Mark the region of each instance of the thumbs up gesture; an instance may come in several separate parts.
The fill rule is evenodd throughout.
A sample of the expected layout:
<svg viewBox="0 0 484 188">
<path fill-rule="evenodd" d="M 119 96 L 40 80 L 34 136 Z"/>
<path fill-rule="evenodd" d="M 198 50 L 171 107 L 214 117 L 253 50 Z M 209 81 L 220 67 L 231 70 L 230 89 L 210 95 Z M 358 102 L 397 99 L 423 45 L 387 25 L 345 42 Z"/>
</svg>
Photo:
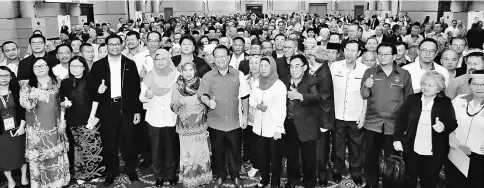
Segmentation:
<svg viewBox="0 0 484 188">
<path fill-rule="evenodd" d="M 258 104 L 257 104 L 256 108 L 262 111 L 262 112 L 266 112 L 267 108 L 267 106 L 262 102 Z"/>
<path fill-rule="evenodd" d="M 299 93 L 296 88 L 295 88 L 291 86 L 290 89 L 291 90 L 287 92 L 287 95 L 290 100 L 297 100 L 297 99 L 302 101 L 303 99 L 303 98 L 302 94 Z"/>
<path fill-rule="evenodd" d="M 215 95 L 213 98 L 209 100 L 209 104 L 208 107 L 213 110 L 214 109 L 216 108 Z"/>
<path fill-rule="evenodd" d="M 438 117 L 436 117 L 435 124 L 432 126 L 435 131 L 439 133 L 441 133 L 444 129 L 445 128 L 443 123 L 440 121 Z"/>
<path fill-rule="evenodd" d="M 62 106 L 66 108 L 68 108 L 72 106 L 72 102 L 67 99 L 69 98 L 65 97 L 64 100 L 65 98 L 64 102 L 61 103 L 61 107 Z"/>
<path fill-rule="evenodd" d="M 147 70 L 143 64 L 139 74 L 140 77 L 143 78 L 146 76 L 147 72 Z"/>
<path fill-rule="evenodd" d="M 105 80 L 103 79 L 101 82 L 101 83 L 98 89 L 98 93 L 101 94 L 102 94 L 106 91 L 107 87 L 105 84 Z"/>
<path fill-rule="evenodd" d="M 369 78 L 365 81 L 364 85 L 366 86 L 364 87 L 371 88 L 372 87 L 374 82 L 373 75 L 372 73 Z"/>
<path fill-rule="evenodd" d="M 145 94 L 145 97 L 149 99 L 151 99 L 153 96 L 153 91 L 152 91 L 150 86 L 149 86 Z"/>
</svg>

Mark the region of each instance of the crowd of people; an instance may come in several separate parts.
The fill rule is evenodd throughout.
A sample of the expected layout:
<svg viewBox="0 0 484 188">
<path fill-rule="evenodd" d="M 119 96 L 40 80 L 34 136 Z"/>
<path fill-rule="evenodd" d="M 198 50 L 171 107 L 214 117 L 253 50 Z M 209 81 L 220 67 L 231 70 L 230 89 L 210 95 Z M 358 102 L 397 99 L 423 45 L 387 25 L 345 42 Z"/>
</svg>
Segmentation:
<svg viewBox="0 0 484 188">
<path fill-rule="evenodd" d="M 12 176 L 12 171 L 20 169 L 22 187 L 64 187 L 74 180 L 81 184 L 104 176 L 104 186 L 110 186 L 120 174 L 119 152 L 125 164 L 124 172 L 132 183 L 139 180 L 136 170 L 152 166 L 157 188 L 166 183 L 192 188 L 207 185 L 220 188 L 229 176 L 236 188 L 245 187 L 240 175 L 242 164 L 250 164 L 249 177 L 260 173 L 260 181 L 255 187 L 285 188 L 327 186 L 330 182 L 341 183 L 347 172 L 355 185 L 376 188 L 381 181 L 380 156 L 401 155 L 405 162 L 406 180 L 401 183 L 382 178 L 383 187 L 436 188 L 442 169 L 445 175 L 445 188 L 484 187 L 484 99 L 484 37 L 483 22 L 476 19 L 469 30 L 460 19 L 445 23 L 443 18 L 436 21 L 425 18 L 422 23 L 413 21 L 406 15 L 394 17 L 390 15 L 352 18 L 348 16 L 294 13 L 279 15 L 236 14 L 219 16 L 199 15 L 183 16 L 166 19 L 120 20 L 115 29 L 108 23 L 86 23 L 82 26 L 63 27 L 59 38 L 47 39 L 38 30 L 30 37 L 27 56 L 22 59 L 17 43 L 10 41 L 2 43 L 0 61 L 0 115 L 0 166 L 11 188 L 19 186 Z M 280 177 L 287 170 L 287 181 L 283 186 Z"/>
</svg>

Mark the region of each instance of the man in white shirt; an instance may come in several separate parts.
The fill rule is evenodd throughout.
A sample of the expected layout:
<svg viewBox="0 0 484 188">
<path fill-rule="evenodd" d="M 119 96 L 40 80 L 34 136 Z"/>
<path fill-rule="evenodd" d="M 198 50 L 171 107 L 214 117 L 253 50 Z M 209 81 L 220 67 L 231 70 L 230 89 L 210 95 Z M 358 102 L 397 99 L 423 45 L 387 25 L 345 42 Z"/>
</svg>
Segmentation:
<svg viewBox="0 0 484 188">
<path fill-rule="evenodd" d="M 363 24 L 363 29 L 362 40 L 365 41 L 372 36 L 375 35 L 375 30 L 370 29 L 370 24 L 367 22 Z"/>
<path fill-rule="evenodd" d="M 363 164 L 363 149 L 364 131 L 361 129 L 364 123 L 366 110 L 366 101 L 363 100 L 360 94 L 360 88 L 363 75 L 368 67 L 361 63 L 357 63 L 356 60 L 360 52 L 357 41 L 349 41 L 344 48 L 345 60 L 334 62 L 331 67 L 334 90 L 335 112 L 336 123 L 333 133 L 333 157 L 335 173 L 333 175 L 333 179 L 337 184 L 343 179 L 341 174 L 346 168 L 345 161 L 346 143 L 349 143 L 350 168 L 350 173 L 356 185 L 362 185 L 361 171 Z"/>
<path fill-rule="evenodd" d="M 244 39 L 240 37 L 236 37 L 233 39 L 233 43 L 232 47 L 233 53 L 230 57 L 230 61 L 229 65 L 235 69 L 237 69 L 238 70 L 240 62 L 243 60 L 245 60 L 246 53 L 244 52 L 245 44 L 245 39 Z"/>
<path fill-rule="evenodd" d="M 56 56 L 60 63 L 54 67 L 53 68 L 52 70 L 54 74 L 55 75 L 60 79 L 66 79 L 69 75 L 69 62 L 72 56 L 72 48 L 66 44 L 62 44 L 58 46 L 56 50 L 57 52 Z"/>
<path fill-rule="evenodd" d="M 378 25 L 375 29 L 375 36 L 378 42 L 378 44 L 382 43 L 383 37 L 383 27 L 379 26 Z"/>
<path fill-rule="evenodd" d="M 144 51 L 145 50 L 143 46 L 141 46 L 140 35 L 139 33 L 134 31 L 131 31 L 127 33 L 126 40 L 127 49 L 123 50 L 122 53 L 125 56 L 132 60 L 134 60 L 134 56 L 139 53 Z"/>
<path fill-rule="evenodd" d="M 445 78 L 446 87 L 448 86 L 449 80 L 449 74 L 447 70 L 443 67 L 434 62 L 435 57 L 438 51 L 438 46 L 437 41 L 431 38 L 426 38 L 420 43 L 418 53 L 419 55 L 415 62 L 404 66 L 402 68 L 407 70 L 411 75 L 413 89 L 415 94 L 421 91 L 421 83 L 420 85 L 422 75 L 427 71 L 431 70 L 435 70 L 443 75 Z"/>
<path fill-rule="evenodd" d="M 7 66 L 16 76 L 17 74 L 18 66 L 20 61 L 19 54 L 20 50 L 18 50 L 18 47 L 16 43 L 12 41 L 7 41 L 2 44 L 2 52 L 5 56 L 5 60 L 1 62 L 0 61 L 0 65 L 5 66 Z"/>
<path fill-rule="evenodd" d="M 444 33 L 448 35 L 453 37 L 457 37 L 459 32 L 459 29 L 457 27 L 457 22 L 456 20 L 452 20 L 452 21 L 451 25 L 447 28 L 445 29 Z"/>
<path fill-rule="evenodd" d="M 161 34 L 157 32 L 149 32 L 147 35 L 147 47 L 146 45 L 147 50 L 145 50 L 139 53 L 134 56 L 134 60 L 136 64 L 138 72 L 140 76 L 140 77 L 142 81 L 147 72 L 151 71 L 153 68 L 153 62 L 155 57 L 154 57 L 157 50 L 160 49 L 162 43 L 161 42 Z"/>
</svg>

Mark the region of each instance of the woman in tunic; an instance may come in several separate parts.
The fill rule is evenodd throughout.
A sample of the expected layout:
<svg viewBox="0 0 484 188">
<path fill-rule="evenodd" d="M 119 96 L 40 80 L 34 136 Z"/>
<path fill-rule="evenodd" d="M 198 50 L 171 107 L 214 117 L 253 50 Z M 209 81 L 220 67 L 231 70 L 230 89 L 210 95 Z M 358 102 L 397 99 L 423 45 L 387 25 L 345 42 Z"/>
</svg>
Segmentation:
<svg viewBox="0 0 484 188">
<path fill-rule="evenodd" d="M 0 106 L 0 114 L 2 117 L 2 121 L 0 121 L 0 171 L 3 171 L 8 181 L 8 188 L 13 188 L 17 186 L 11 175 L 11 171 L 16 169 L 21 168 L 22 175 L 21 182 L 24 187 L 28 187 L 27 167 L 25 159 L 25 109 L 20 106 L 19 99 L 19 95 L 20 87 L 14 73 L 10 69 L 5 66 L 0 66 L 0 97 L 2 103 Z"/>
<path fill-rule="evenodd" d="M 74 149 L 75 179 L 80 180 L 88 180 L 100 177 L 106 168 L 102 164 L 103 157 L 100 154 L 102 150 L 100 134 L 98 131 L 97 120 L 96 118 L 89 119 L 93 103 L 87 89 L 87 80 L 89 69 L 87 62 L 83 57 L 75 56 L 69 62 L 69 77 L 61 82 L 60 93 L 61 106 L 66 108 L 65 116 L 66 124 L 70 127 L 74 140 L 73 145 Z"/>
<path fill-rule="evenodd" d="M 176 131 L 179 135 L 180 145 L 180 175 L 179 175 L 184 187 L 193 188 L 197 187 L 201 185 L 210 183 L 212 179 L 212 173 L 210 159 L 210 152 L 208 140 L 209 134 L 207 130 L 208 125 L 206 122 L 206 107 L 198 99 L 196 94 L 200 83 L 200 79 L 197 75 L 195 63 L 190 62 L 182 64 L 179 66 L 181 74 L 177 81 L 174 91 L 174 97 L 171 106 L 172 110 L 178 115 L 179 120 L 176 126 Z"/>
<path fill-rule="evenodd" d="M 63 113 L 59 105 L 59 92 L 60 82 L 54 75 L 50 66 L 45 58 L 36 58 L 31 67 L 32 73 L 29 79 L 21 82 L 20 101 L 20 105 L 26 109 L 25 120 L 26 118 L 26 158 L 30 167 L 30 179 L 32 188 L 43 187 L 54 187 L 58 188 L 67 185 L 70 180 L 68 157 L 67 158 L 68 144 L 66 134 L 65 135 L 66 124 L 63 118 Z"/>
</svg>

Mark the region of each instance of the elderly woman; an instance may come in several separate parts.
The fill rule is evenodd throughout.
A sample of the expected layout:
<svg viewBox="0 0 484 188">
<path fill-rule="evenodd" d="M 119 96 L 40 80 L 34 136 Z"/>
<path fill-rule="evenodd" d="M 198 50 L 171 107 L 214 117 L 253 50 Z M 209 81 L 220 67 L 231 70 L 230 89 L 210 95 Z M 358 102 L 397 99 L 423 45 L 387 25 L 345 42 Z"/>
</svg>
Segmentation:
<svg viewBox="0 0 484 188">
<path fill-rule="evenodd" d="M 396 123 L 395 140 L 393 144 L 396 151 L 404 151 L 404 156 L 407 176 L 406 183 L 406 188 L 416 188 L 419 178 L 420 188 L 436 188 L 440 171 L 446 160 L 449 149 L 449 134 L 453 132 L 457 127 L 454 111 L 450 98 L 444 95 L 445 85 L 445 80 L 444 76 L 436 71 L 427 71 L 422 77 L 421 82 L 422 92 L 413 94 L 407 97 L 400 110 Z"/>
<path fill-rule="evenodd" d="M 366 53 L 365 51 L 361 57 L 361 63 L 371 68 L 371 67 L 375 67 L 377 64 L 376 54 L 375 53 L 370 51 L 366 51 Z"/>
<path fill-rule="evenodd" d="M 477 70 L 471 74 L 468 82 L 471 93 L 457 96 L 453 101 L 458 125 L 458 127 L 449 137 L 451 150 L 451 154 L 456 153 L 463 153 L 468 156 L 470 160 L 468 164 L 468 172 L 467 177 L 462 174 L 452 162 L 446 164 L 445 171 L 447 182 L 446 187 L 452 188 L 469 187 L 475 188 L 480 187 L 484 187 L 484 159 L 484 130 L 483 126 L 484 118 L 484 70 Z"/>
</svg>

